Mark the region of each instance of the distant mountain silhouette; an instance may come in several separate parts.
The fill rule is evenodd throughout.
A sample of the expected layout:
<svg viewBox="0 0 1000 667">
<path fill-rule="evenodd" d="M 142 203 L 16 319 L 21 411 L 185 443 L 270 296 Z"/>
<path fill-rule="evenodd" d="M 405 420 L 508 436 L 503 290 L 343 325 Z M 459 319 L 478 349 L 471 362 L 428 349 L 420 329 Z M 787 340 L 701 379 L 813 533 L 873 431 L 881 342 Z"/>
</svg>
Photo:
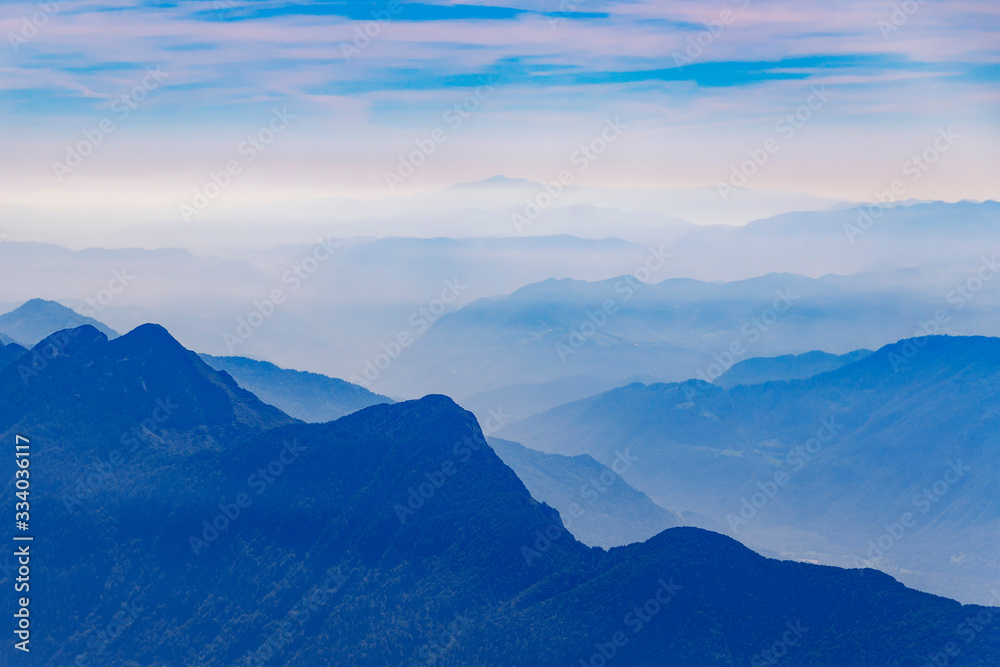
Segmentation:
<svg viewBox="0 0 1000 667">
<path fill-rule="evenodd" d="M 873 565 L 888 570 L 910 585 L 970 601 L 982 600 L 988 583 L 1000 579 L 1000 531 L 1000 458 L 1000 338 L 938 336 L 900 341 L 841 368 L 805 379 L 736 386 L 727 390 L 697 380 L 679 384 L 630 385 L 548 411 L 501 430 L 498 435 L 544 451 L 568 455 L 585 453 L 606 464 L 625 446 L 640 460 L 622 476 L 660 505 L 676 511 L 695 510 L 728 525 L 737 538 L 789 556 L 843 565 Z M 902 538 L 885 537 L 882 550 L 872 546 L 908 512 L 918 519 Z M 932 499 L 920 497 L 929 488 Z"/>
<path fill-rule="evenodd" d="M 871 354 L 872 350 L 858 350 L 842 355 L 836 355 L 820 351 L 816 351 L 795 355 L 786 355 L 775 357 L 755 357 L 738 362 L 712 382 L 717 385 L 727 389 L 740 384 L 759 384 L 764 382 L 806 378 L 836 369 L 859 360 Z"/>
<path fill-rule="evenodd" d="M 931 300 L 919 290 L 894 286 L 887 276 L 829 276 L 819 279 L 776 273 L 738 282 L 714 283 L 681 278 L 643 283 L 631 275 L 595 282 L 556 278 L 532 284 L 507 295 L 480 299 L 442 317 L 394 363 L 379 389 L 392 395 L 416 395 L 422 390 L 454 396 L 458 401 L 512 386 L 549 386 L 548 405 L 556 405 L 580 398 L 569 379 L 582 376 L 611 387 L 625 385 L 629 378 L 642 374 L 665 383 L 696 378 L 713 382 L 738 363 L 751 358 L 825 350 L 835 354 L 878 347 L 919 332 L 919 324 L 941 307 L 941 297 Z M 983 322 L 998 321 L 999 310 L 982 299 L 949 314 L 949 326 L 981 328 Z"/>
<path fill-rule="evenodd" d="M 606 391 L 615 385 L 584 376 L 571 376 L 537 384 L 522 384 L 506 386 L 480 393 L 461 400 L 461 405 L 483 419 L 488 418 L 490 410 L 502 409 L 509 421 L 519 420 L 568 402 L 574 401 Z"/>
<path fill-rule="evenodd" d="M 390 398 L 373 393 L 365 388 L 340 379 L 314 373 L 285 369 L 270 363 L 241 357 L 218 357 L 202 354 L 201 359 L 214 369 L 228 372 L 240 386 L 250 391 L 264 401 L 279 408 L 286 413 L 304 421 L 318 423 L 332 421 L 350 413 L 371 405 L 395 402 Z"/>
<path fill-rule="evenodd" d="M 118 337 L 118 333 L 94 319 L 81 315 L 57 302 L 40 299 L 31 299 L 16 309 L 0 316 L 0 331 L 22 345 L 33 346 L 48 336 L 59 331 L 89 325 L 100 331 L 109 338 Z"/>
<path fill-rule="evenodd" d="M 90 326 L 49 337 L 49 362 L 25 383 L 14 364 L 0 370 L 0 437 L 12 443 L 15 432 L 31 438 L 32 518 L 40 586 L 32 588 L 33 660 L 41 664 L 148 664 L 457 665 L 598 665 L 748 665 L 778 654 L 786 665 L 900 667 L 918 665 L 968 636 L 969 617 L 1000 614 L 910 590 L 883 574 L 764 559 L 727 537 L 694 528 L 671 528 L 643 543 L 604 551 L 583 546 L 565 531 L 552 508 L 533 500 L 524 485 L 488 446 L 474 417 L 443 396 L 367 408 L 328 424 L 301 424 L 238 387 L 228 375 L 214 371 L 157 326 L 143 326 L 112 342 Z M 1000 625 L 982 623 L 949 664 L 984 667 L 1000 660 Z M 5 497 L 13 497 L 14 456 L 0 460 Z M 142 445 L 113 456 L 130 436 Z M 79 489 L 83 506 L 68 506 Z"/>
<path fill-rule="evenodd" d="M 488 442 L 504 463 L 516 473 L 534 498 L 547 504 L 559 511 L 563 523 L 572 534 L 584 544 L 606 548 L 644 541 L 668 528 L 690 525 L 679 516 L 655 504 L 644 494 L 634 489 L 612 469 L 599 463 L 586 454 L 570 457 L 534 451 L 512 441 L 490 438 Z M 622 452 L 613 466 L 623 472 L 634 463 L 627 452 Z"/>
</svg>

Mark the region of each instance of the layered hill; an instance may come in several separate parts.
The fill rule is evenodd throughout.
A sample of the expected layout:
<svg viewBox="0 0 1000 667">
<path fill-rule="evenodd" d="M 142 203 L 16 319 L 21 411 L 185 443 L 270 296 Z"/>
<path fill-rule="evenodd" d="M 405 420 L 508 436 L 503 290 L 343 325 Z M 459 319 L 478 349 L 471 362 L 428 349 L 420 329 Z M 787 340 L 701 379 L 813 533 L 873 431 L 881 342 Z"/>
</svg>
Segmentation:
<svg viewBox="0 0 1000 667">
<path fill-rule="evenodd" d="M 26 346 L 33 346 L 51 334 L 62 330 L 75 328 L 86 325 L 92 326 L 110 338 L 116 338 L 119 334 L 102 323 L 92 318 L 80 314 L 56 302 L 37 298 L 28 301 L 17 308 L 0 316 L 0 330 L 14 341 Z"/>
<path fill-rule="evenodd" d="M 499 433 L 536 449 L 566 455 L 589 454 L 606 465 L 620 448 L 629 447 L 639 462 L 622 476 L 658 503 L 676 510 L 696 510 L 729 525 L 735 536 L 794 557 L 848 565 L 880 566 L 919 587 L 969 600 L 981 599 L 985 585 L 1000 575 L 1000 505 L 1000 416 L 997 391 L 1000 386 L 1000 338 L 938 336 L 903 340 L 842 368 L 805 379 L 736 386 L 728 390 L 700 381 L 677 384 L 631 385 L 539 414 Z M 901 535 L 896 523 L 913 520 Z"/>
<path fill-rule="evenodd" d="M 624 471 L 634 463 L 628 452 L 620 453 L 612 468 L 602 465 L 588 455 L 566 456 L 544 453 L 529 449 L 515 442 L 490 437 L 487 441 L 504 463 L 516 473 L 533 497 L 558 510 L 563 524 L 579 540 L 587 545 L 608 548 L 643 541 L 669 528 L 692 524 L 678 515 L 655 504 L 644 494 L 631 487 L 615 470 Z"/>
<path fill-rule="evenodd" d="M 836 369 L 859 360 L 871 354 L 871 350 L 858 350 L 842 355 L 836 355 L 820 351 L 816 351 L 795 355 L 786 355 L 775 357 L 756 357 L 738 362 L 712 382 L 727 389 L 740 384 L 760 384 L 764 382 L 806 378 Z"/>
<path fill-rule="evenodd" d="M 884 574 L 764 559 L 727 537 L 694 528 L 669 529 L 643 543 L 602 551 L 573 540 L 551 508 L 532 499 L 524 485 L 487 444 L 474 416 L 442 396 L 367 408 L 328 424 L 303 424 L 264 404 L 203 363 L 158 327 L 142 327 L 112 342 L 88 327 L 67 333 L 59 352 L 26 386 L 9 366 L 0 372 L 0 437 L 12 441 L 16 431 L 32 440 L 33 533 L 39 586 L 31 590 L 34 625 L 31 664 L 213 665 L 286 664 L 424 664 L 461 665 L 630 664 L 746 665 L 780 656 L 787 665 L 910 667 L 924 664 L 928 656 L 959 649 L 949 664 L 985 667 L 1000 659 L 1000 626 L 980 623 L 967 643 L 970 616 L 1000 613 L 909 590 Z M 116 465 L 106 450 L 118 446 L 115 435 L 165 408 L 156 397 L 179 406 L 160 426 L 145 424 L 157 438 Z M 69 506 L 53 487 L 60 481 L 88 483 L 97 474 L 83 506 Z M 2 463 L 4 479 L 14 480 L 11 456 Z"/>
<path fill-rule="evenodd" d="M 286 413 L 304 421 L 318 423 L 332 421 L 350 413 L 371 405 L 394 402 L 390 398 L 376 394 L 361 386 L 339 379 L 315 373 L 284 369 L 270 363 L 241 357 L 218 357 L 202 354 L 200 358 L 211 367 L 226 372 L 236 380 L 238 384 L 266 402 L 279 408 Z"/>
<path fill-rule="evenodd" d="M 994 299 L 983 292 L 974 300 L 957 301 L 957 293 L 931 291 L 907 286 L 905 272 L 896 275 L 828 276 L 819 279 L 777 273 L 731 283 L 713 283 L 681 278 L 663 280 L 640 264 L 635 273 L 602 281 L 550 280 L 526 286 L 508 295 L 480 299 L 442 317 L 377 380 L 381 391 L 406 397 L 424 389 L 453 396 L 460 402 L 504 387 L 522 386 L 527 396 L 531 386 L 549 387 L 549 405 L 581 398 L 570 378 L 584 378 L 610 386 L 621 386 L 631 381 L 672 382 L 696 378 L 712 383 L 744 360 L 824 350 L 836 356 L 860 349 L 872 349 L 922 333 L 976 333 L 996 330 L 1000 320 Z M 943 323 L 933 319 L 941 311 Z"/>
</svg>

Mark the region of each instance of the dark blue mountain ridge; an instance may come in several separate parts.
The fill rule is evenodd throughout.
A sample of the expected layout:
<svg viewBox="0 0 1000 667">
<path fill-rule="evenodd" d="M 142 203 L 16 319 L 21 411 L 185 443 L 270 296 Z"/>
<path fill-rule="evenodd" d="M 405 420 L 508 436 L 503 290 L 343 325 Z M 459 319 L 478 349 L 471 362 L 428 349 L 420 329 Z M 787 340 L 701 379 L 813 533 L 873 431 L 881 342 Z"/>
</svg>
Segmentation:
<svg viewBox="0 0 1000 667">
<path fill-rule="evenodd" d="M 984 667 L 1000 660 L 1000 625 L 982 624 L 967 644 L 968 617 L 1000 613 L 913 591 L 883 574 L 764 559 L 727 537 L 697 529 L 672 528 L 643 543 L 604 551 L 575 542 L 551 508 L 532 499 L 524 485 L 488 446 L 474 416 L 443 396 L 369 407 L 328 424 L 301 424 L 262 402 L 179 346 L 159 327 L 145 326 L 110 342 L 91 328 L 57 334 L 47 341 L 62 348 L 25 384 L 12 365 L 0 371 L 0 437 L 12 441 L 15 431 L 32 438 L 34 548 L 44 552 L 33 571 L 44 584 L 33 590 L 33 664 L 247 665 L 261 663 L 315 665 L 475 665 L 602 664 L 611 658 L 621 665 L 747 665 L 764 660 L 765 651 L 780 652 L 785 665 L 916 667 L 963 641 L 949 664 Z M 148 419 L 164 395 L 179 406 L 117 464 L 107 454 L 129 421 Z M 87 493 L 82 505 L 67 509 L 64 493 L 82 478 Z M 9 498 L 15 468 L 7 456 L 0 464 Z M 125 628 L 111 620 L 123 609 L 131 610 Z"/>
<path fill-rule="evenodd" d="M 112 341 L 91 325 L 54 333 L 0 372 L 0 391 L 5 399 L 0 408 L 0 432 L 15 429 L 21 421 L 34 417 L 36 427 L 68 437 L 71 441 L 92 440 L 103 452 L 120 443 L 119 435 L 150 419 L 164 401 L 177 406 L 162 423 L 162 428 L 198 433 L 204 446 L 220 446 L 230 437 L 297 421 L 240 388 L 228 374 L 213 370 L 174 339 L 162 326 L 147 323 Z"/>
</svg>

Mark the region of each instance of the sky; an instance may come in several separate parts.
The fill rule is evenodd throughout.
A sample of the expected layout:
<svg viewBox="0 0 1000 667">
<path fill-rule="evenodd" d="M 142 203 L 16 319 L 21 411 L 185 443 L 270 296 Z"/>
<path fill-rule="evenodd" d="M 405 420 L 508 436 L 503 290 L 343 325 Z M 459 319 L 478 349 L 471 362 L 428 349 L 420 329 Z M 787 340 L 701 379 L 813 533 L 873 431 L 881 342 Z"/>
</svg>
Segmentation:
<svg viewBox="0 0 1000 667">
<path fill-rule="evenodd" d="M 351 199 L 401 198 L 498 176 L 603 188 L 714 188 L 724 202 L 728 186 L 869 202 L 901 181 L 900 199 L 999 199 L 1000 4 L 989 0 L 922 2 L 762 0 L 677 1 L 506 0 L 474 4 L 247 1 L 54 0 L 47 2 L 3 2 L 0 10 L 0 215 L 41 225 L 63 220 L 94 227 L 171 221 L 193 223 L 260 210 L 305 207 L 319 218 Z"/>
</svg>

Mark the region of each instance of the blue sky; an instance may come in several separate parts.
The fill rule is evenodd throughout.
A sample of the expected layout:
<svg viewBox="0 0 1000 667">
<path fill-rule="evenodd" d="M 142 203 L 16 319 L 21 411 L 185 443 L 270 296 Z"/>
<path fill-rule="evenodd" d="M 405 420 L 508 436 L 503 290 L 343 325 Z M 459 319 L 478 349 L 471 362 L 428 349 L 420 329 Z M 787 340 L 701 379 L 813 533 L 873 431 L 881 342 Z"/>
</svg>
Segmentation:
<svg viewBox="0 0 1000 667">
<path fill-rule="evenodd" d="M 0 203 L 29 206 L 41 199 L 63 207 L 150 202 L 147 218 L 152 221 L 234 155 L 247 135 L 259 131 L 276 108 L 287 108 L 297 120 L 225 196 L 236 202 L 340 196 L 371 197 L 398 196 L 499 174 L 536 180 L 551 178 L 580 144 L 591 140 L 608 118 L 620 118 L 630 129 L 580 180 L 598 186 L 659 188 L 713 186 L 774 133 L 781 118 L 806 104 L 817 85 L 830 96 L 756 176 L 750 187 L 868 200 L 944 127 L 961 128 L 962 140 L 910 189 L 915 197 L 950 199 L 996 197 L 1000 60 L 1000 6 L 987 0 L 913 3 L 909 15 L 896 2 L 743 0 L 661 2 L 580 0 L 468 3 L 380 3 L 205 0 L 172 2 L 56 0 L 51 3 L 5 2 L 1 8 L 0 119 L 4 124 Z M 397 192 L 386 191 L 385 174 L 436 128 L 447 130 L 447 140 Z M 57 180 L 52 166 L 107 117 L 116 127 L 69 177 Z M 165 75 L 124 118 L 116 114 L 116 101 L 140 85 L 150 67 Z M 447 127 L 446 114 L 478 92 L 481 98 L 458 128 Z"/>
</svg>

